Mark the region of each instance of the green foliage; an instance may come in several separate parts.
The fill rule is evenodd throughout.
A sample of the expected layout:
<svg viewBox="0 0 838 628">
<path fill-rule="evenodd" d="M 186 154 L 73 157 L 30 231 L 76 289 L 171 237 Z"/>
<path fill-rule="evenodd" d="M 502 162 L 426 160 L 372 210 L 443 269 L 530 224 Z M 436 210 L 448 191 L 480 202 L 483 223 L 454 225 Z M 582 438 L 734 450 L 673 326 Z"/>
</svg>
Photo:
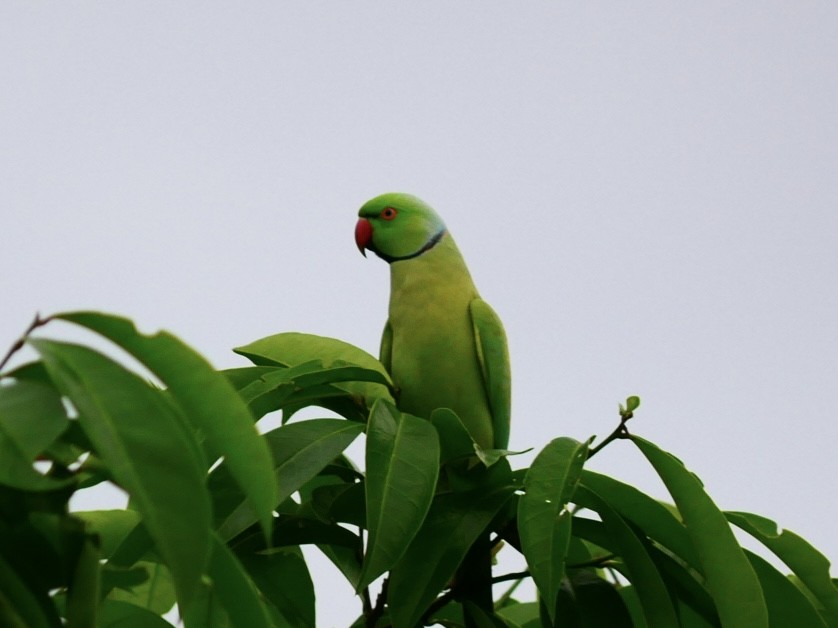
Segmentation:
<svg viewBox="0 0 838 628">
<path fill-rule="evenodd" d="M 427 420 L 399 412 L 389 375 L 374 357 L 342 341 L 303 334 L 277 334 L 236 350 L 255 364 L 220 372 L 170 333 L 142 336 L 126 318 L 80 311 L 53 317 L 85 327 L 127 352 L 148 371 L 137 370 L 90 347 L 32 336 L 51 319 L 36 321 L 0 364 L 0 625 L 43 628 L 101 626 L 168 626 L 163 616 L 176 605 L 186 628 L 316 626 L 314 586 L 301 547 L 314 546 L 332 561 L 359 595 L 360 616 L 345 625 L 411 628 L 416 625 L 537 627 L 542 626 L 687 627 L 838 626 L 838 588 L 830 577 L 828 560 L 802 538 L 755 514 L 719 511 L 697 478 L 677 458 L 626 429 L 641 403 L 634 395 L 619 406 L 618 428 L 596 445 L 561 436 L 543 447 L 529 469 L 511 469 L 508 451 L 480 449 L 454 412 L 440 408 Z M 622 482 L 590 470 L 591 458 L 617 439 L 632 441 L 662 479 L 675 505 L 667 505 Z M 106 482 L 119 486 L 131 497 L 128 509 L 72 512 L 68 502 L 76 492 Z M 738 545 L 731 524 L 759 541 L 788 567 L 788 574 Z M 513 574 L 498 574 L 490 559 L 497 551 L 522 553 L 528 570 Z M 33 347 L 40 359 L 10 370 L 2 370 L 23 343 Z M 359 470 L 343 452 L 364 432 L 365 471 Z M 323 407 L 338 416 L 288 421 L 303 407 Z M 538 600 L 516 600 L 515 586 L 530 578 L 538 588 Z M 276 410 L 283 414 L 280 427 L 262 430 L 260 419 Z M 509 581 L 508 592 L 492 598 L 492 585 Z"/>
</svg>

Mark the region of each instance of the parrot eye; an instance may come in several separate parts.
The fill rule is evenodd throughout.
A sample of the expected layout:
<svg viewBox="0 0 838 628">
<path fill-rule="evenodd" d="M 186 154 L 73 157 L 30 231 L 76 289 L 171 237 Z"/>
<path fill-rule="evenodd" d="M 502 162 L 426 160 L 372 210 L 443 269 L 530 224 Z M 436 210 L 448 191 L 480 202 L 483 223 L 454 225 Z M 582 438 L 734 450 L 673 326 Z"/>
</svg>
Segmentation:
<svg viewBox="0 0 838 628">
<path fill-rule="evenodd" d="M 390 207 L 386 207 L 381 211 L 380 216 L 383 219 L 388 221 L 392 220 L 396 217 L 397 213 L 396 209 Z"/>
</svg>

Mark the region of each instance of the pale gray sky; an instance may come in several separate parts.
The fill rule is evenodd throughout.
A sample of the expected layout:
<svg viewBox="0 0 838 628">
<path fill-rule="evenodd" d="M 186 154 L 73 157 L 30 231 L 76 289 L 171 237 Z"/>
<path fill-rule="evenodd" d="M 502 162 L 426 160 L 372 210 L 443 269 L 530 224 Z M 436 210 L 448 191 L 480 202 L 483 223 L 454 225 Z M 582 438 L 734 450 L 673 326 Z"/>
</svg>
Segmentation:
<svg viewBox="0 0 838 628">
<path fill-rule="evenodd" d="M 243 364 L 230 348 L 278 331 L 296 330 L 336 336 L 376 353 L 389 290 L 386 264 L 359 256 L 352 237 L 357 207 L 377 193 L 400 190 L 417 194 L 436 207 L 457 239 L 483 295 L 505 320 L 513 362 L 513 448 L 542 447 L 554 436 L 606 435 L 616 423 L 616 403 L 633 393 L 644 400 L 633 430 L 678 455 L 701 479 L 720 507 L 761 513 L 807 538 L 834 560 L 838 555 L 834 531 L 838 371 L 838 4 L 832 2 L 477 3 L 4 3 L 0 7 L 0 343 L 9 346 L 35 314 L 89 307 L 129 315 L 148 331 L 162 326 L 182 336 L 220 368 Z M 643 458 L 627 443 L 615 443 L 592 462 L 594 468 L 664 496 Z M 333 602 L 319 607 L 320 625 L 346 626 L 360 607 L 337 575 L 318 562 L 314 579 Z"/>
</svg>

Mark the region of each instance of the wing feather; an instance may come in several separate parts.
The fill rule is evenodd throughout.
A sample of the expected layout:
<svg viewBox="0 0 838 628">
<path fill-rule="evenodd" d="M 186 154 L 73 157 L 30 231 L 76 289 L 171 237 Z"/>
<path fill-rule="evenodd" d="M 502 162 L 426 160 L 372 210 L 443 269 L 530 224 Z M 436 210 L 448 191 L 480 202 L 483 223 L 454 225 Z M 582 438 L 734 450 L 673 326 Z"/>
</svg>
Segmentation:
<svg viewBox="0 0 838 628">
<path fill-rule="evenodd" d="M 478 297 L 470 302 L 470 311 L 475 337 L 475 346 L 492 417 L 494 436 L 494 447 L 498 449 L 506 449 L 508 445 L 511 415 L 511 379 L 510 364 L 505 331 L 500 319 L 488 303 Z"/>
</svg>

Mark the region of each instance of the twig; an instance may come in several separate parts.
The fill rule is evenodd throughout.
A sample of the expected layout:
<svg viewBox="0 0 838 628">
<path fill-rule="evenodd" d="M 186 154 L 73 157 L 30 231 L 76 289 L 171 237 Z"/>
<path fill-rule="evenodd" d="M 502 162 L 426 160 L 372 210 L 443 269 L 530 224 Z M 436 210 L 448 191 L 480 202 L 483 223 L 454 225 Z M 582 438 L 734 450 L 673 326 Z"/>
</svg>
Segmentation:
<svg viewBox="0 0 838 628">
<path fill-rule="evenodd" d="M 12 346 L 0 362 L 0 372 L 4 368 L 13 355 L 23 347 L 29 335 L 37 328 L 44 325 L 49 322 L 52 318 L 41 319 L 39 314 L 36 313 L 34 319 L 22 335 Z"/>
<path fill-rule="evenodd" d="M 531 575 L 528 569 L 520 572 L 510 573 L 498 576 L 492 578 L 492 584 L 513 580 L 523 580 Z"/>
<path fill-rule="evenodd" d="M 626 422 L 633 416 L 631 412 L 622 415 L 620 422 L 616 429 L 597 446 L 589 450 L 588 459 L 592 458 L 597 453 L 614 440 L 628 438 L 631 436 L 626 426 Z"/>
</svg>

